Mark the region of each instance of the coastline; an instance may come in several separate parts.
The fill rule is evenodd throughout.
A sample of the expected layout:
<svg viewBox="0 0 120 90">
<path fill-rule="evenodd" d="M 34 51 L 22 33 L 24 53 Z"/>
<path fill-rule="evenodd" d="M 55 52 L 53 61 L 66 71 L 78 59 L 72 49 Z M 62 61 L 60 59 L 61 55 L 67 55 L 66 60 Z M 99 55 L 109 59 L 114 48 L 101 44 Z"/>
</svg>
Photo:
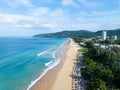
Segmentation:
<svg viewBox="0 0 120 90">
<path fill-rule="evenodd" d="M 71 87 L 72 80 L 71 75 L 70 77 L 72 70 L 73 65 L 74 67 L 74 59 L 76 59 L 76 51 L 77 51 L 79 47 L 71 40 L 73 39 L 70 39 L 69 42 L 69 44 L 62 46 L 64 47 L 61 47 L 65 49 L 64 53 L 60 51 L 55 55 L 59 55 L 60 57 L 60 62 L 54 67 L 47 71 L 45 75 L 40 78 L 32 87 L 29 87 L 31 88 L 26 90 L 69 90 L 73 87 Z M 61 81 L 66 82 L 65 84 L 63 83 L 61 83 Z M 66 79 L 67 77 L 67 81 Z"/>
</svg>

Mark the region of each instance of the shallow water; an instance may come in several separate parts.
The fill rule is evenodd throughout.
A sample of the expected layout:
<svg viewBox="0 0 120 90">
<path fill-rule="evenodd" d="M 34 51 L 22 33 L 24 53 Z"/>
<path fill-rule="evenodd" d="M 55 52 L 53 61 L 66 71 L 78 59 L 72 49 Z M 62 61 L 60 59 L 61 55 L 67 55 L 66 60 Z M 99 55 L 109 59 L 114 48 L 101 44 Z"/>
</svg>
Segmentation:
<svg viewBox="0 0 120 90">
<path fill-rule="evenodd" d="M 23 38 L 17 37 L 9 38 L 1 37 L 0 40 L 0 90 L 26 90 L 31 83 L 35 83 L 31 81 L 33 81 L 41 75 L 44 71 L 46 69 L 57 60 L 55 57 L 55 51 L 68 39 L 58 38 L 40 38 L 22 37 Z"/>
</svg>

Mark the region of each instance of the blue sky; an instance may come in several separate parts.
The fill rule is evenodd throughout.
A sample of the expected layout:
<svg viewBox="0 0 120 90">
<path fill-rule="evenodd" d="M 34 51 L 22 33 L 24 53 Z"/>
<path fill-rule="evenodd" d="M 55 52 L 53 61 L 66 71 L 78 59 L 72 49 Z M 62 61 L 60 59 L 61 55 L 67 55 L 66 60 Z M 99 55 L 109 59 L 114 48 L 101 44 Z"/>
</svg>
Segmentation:
<svg viewBox="0 0 120 90">
<path fill-rule="evenodd" d="M 83 29 L 93 31 L 102 30 L 115 29 L 120 28 L 120 0 L 0 0 L 0 36 L 31 36 L 40 33 L 45 33 L 56 32 L 66 30 L 81 30 Z"/>
</svg>

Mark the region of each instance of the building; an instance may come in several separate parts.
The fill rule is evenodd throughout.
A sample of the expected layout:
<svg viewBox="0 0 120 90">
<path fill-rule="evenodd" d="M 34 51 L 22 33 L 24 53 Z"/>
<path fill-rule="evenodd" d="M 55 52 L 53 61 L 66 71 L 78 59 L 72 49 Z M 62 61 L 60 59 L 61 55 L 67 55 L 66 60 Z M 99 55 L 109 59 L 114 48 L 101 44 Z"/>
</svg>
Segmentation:
<svg viewBox="0 0 120 90">
<path fill-rule="evenodd" d="M 112 40 L 117 40 L 117 36 L 115 35 L 116 36 L 112 36 Z"/>
<path fill-rule="evenodd" d="M 102 32 L 102 39 L 103 41 L 107 39 L 107 33 L 104 29 Z"/>
</svg>

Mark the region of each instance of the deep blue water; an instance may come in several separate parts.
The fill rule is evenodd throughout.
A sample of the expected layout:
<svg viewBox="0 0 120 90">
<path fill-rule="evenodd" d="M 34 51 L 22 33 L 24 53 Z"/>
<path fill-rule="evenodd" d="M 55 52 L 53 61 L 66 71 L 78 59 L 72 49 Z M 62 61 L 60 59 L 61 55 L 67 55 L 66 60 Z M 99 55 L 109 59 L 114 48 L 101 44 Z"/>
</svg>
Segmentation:
<svg viewBox="0 0 120 90">
<path fill-rule="evenodd" d="M 0 37 L 0 90 L 26 90 L 28 86 L 29 84 L 30 86 L 31 81 L 33 81 L 41 75 L 46 68 L 50 67 L 50 64 L 54 63 L 56 59 L 55 59 L 54 55 L 56 50 L 60 47 L 60 45 L 66 41 L 68 39 L 58 38 L 41 38 L 23 37 L 24 38 L 16 37 L 9 37 L 11 38 L 5 37 Z"/>
</svg>

